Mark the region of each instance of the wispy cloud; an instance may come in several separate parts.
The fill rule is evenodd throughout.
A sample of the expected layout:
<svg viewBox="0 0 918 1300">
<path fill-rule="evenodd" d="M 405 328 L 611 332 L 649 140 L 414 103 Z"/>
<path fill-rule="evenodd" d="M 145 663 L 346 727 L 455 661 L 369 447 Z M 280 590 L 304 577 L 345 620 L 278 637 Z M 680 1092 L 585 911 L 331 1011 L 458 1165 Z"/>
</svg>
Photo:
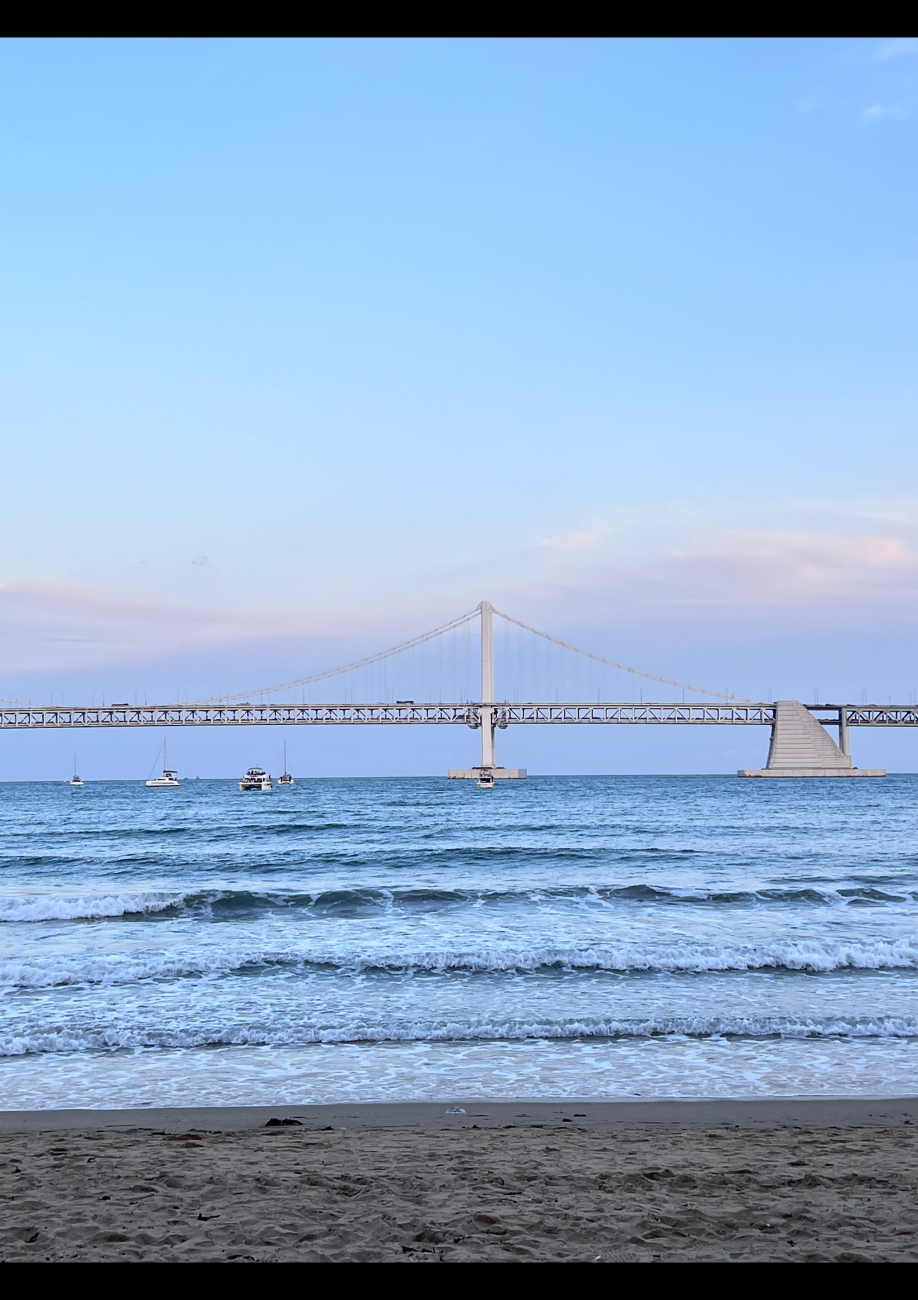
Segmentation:
<svg viewBox="0 0 918 1300">
<path fill-rule="evenodd" d="M 835 103 L 836 95 L 825 87 L 817 87 L 807 92 L 798 99 L 797 104 L 798 111 L 805 113 L 811 113 L 826 109 Z"/>
<path fill-rule="evenodd" d="M 608 529 L 598 526 L 594 526 L 574 531 L 567 534 L 547 538 L 542 541 L 541 547 L 560 552 L 582 550 L 596 547 L 602 543 L 608 534 Z"/>
<path fill-rule="evenodd" d="M 442 573 L 438 590 L 420 586 L 406 601 L 383 601 L 371 587 L 353 587 L 343 603 L 340 591 L 330 592 L 318 586 L 293 592 L 289 600 L 258 604 L 233 598 L 212 609 L 114 595 L 89 585 L 37 579 L 0 583 L 0 673 L 78 670 L 94 666 L 138 662 L 178 662 L 225 648 L 248 662 L 244 677 L 251 677 L 251 662 L 259 662 L 268 645 L 298 645 L 298 656 L 330 641 L 342 644 L 341 660 L 350 658 L 349 638 L 363 648 L 369 637 L 371 646 L 401 640 L 405 635 L 444 620 L 487 593 L 487 583 L 475 581 L 474 593 L 443 591 Z"/>
<path fill-rule="evenodd" d="M 861 119 L 866 122 L 878 121 L 885 119 L 902 120 L 909 116 L 903 108 L 893 105 L 874 104 L 861 111 Z"/>
<path fill-rule="evenodd" d="M 438 563 L 395 593 L 370 581 L 345 588 L 309 583 L 255 605 L 222 588 L 209 605 L 138 597 L 139 586 L 114 595 L 92 584 L 28 580 L 0 584 L 0 673 L 84 668 L 115 663 L 205 661 L 221 647 L 247 665 L 270 655 L 269 642 L 285 643 L 283 654 L 312 664 L 315 644 L 335 643 L 341 662 L 365 649 L 391 644 L 473 606 L 483 597 L 544 627 L 568 618 L 597 624 L 685 616 L 697 620 L 779 615 L 786 628 L 825 619 L 833 626 L 853 626 L 866 619 L 891 625 L 918 617 L 918 499 L 799 499 L 749 505 L 714 503 L 705 506 L 670 503 L 620 508 L 509 552 L 464 555 L 449 569 Z"/>
<path fill-rule="evenodd" d="M 911 55 L 918 55 L 918 38 L 903 37 L 894 39 L 881 45 L 876 52 L 876 59 L 883 61 Z"/>
<path fill-rule="evenodd" d="M 586 528 L 583 533 L 589 544 L 577 544 L 580 534 L 575 532 L 541 546 L 540 576 L 546 596 L 550 590 L 562 604 L 584 604 L 599 613 L 611 606 L 636 618 L 681 612 L 694 614 L 778 610 L 797 620 L 833 606 L 840 621 L 863 618 L 865 609 L 872 609 L 877 617 L 911 617 L 918 609 L 918 551 L 909 540 L 910 526 L 880 526 L 860 532 L 805 528 L 712 527 L 696 516 L 694 520 L 678 520 L 669 528 L 661 520 L 649 520 L 645 529 L 635 520 L 629 534 Z"/>
<path fill-rule="evenodd" d="M 733 604 L 798 605 L 846 598 L 860 605 L 918 589 L 918 556 L 902 539 L 871 536 L 849 537 L 817 533 L 758 530 L 732 530 L 713 540 L 713 544 L 675 553 L 671 558 L 673 571 L 693 600 L 726 600 Z"/>
<path fill-rule="evenodd" d="M 211 614 L 196 610 L 113 596 L 83 585 L 34 580 L 0 584 L 0 669 L 73 667 L 154 655 L 180 647 L 255 638 L 268 632 L 264 620 Z"/>
</svg>

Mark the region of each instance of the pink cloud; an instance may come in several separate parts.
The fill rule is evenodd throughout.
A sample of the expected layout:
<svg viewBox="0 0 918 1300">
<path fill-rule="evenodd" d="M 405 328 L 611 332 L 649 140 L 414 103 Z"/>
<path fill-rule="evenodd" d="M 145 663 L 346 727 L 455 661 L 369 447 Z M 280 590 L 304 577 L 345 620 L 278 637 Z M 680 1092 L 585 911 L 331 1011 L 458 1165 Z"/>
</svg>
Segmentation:
<svg viewBox="0 0 918 1300">
<path fill-rule="evenodd" d="M 603 617 L 610 607 L 633 618 L 671 613 L 722 614 L 728 611 L 795 610 L 797 618 L 833 605 L 835 619 L 858 617 L 868 607 L 878 612 L 881 606 L 897 619 L 918 612 L 918 555 L 902 537 L 765 529 L 724 529 L 697 536 L 693 542 L 661 544 L 646 527 L 628 539 L 607 537 L 595 545 L 540 548 L 541 601 L 565 607 L 569 613 L 579 606 Z"/>
<path fill-rule="evenodd" d="M 241 639 L 263 634 L 263 625 L 254 626 L 251 619 L 221 617 L 188 608 L 160 606 L 150 602 L 107 595 L 89 587 L 39 580 L 0 584 L 0 669 L 71 667 L 127 659 L 165 651 L 174 647 Z"/>
<path fill-rule="evenodd" d="M 574 531 L 567 534 L 547 538 L 540 544 L 544 548 L 561 552 L 588 549 L 600 545 L 607 535 L 607 530 L 597 527 L 592 527 Z"/>
<path fill-rule="evenodd" d="M 827 534 L 757 530 L 731 530 L 707 547 L 676 552 L 670 557 L 675 576 L 697 596 L 718 594 L 734 603 L 798 604 L 802 601 L 822 600 L 844 596 L 862 601 L 879 599 L 898 593 L 913 592 L 918 578 L 918 557 L 902 539 L 871 536 L 850 537 Z"/>
</svg>

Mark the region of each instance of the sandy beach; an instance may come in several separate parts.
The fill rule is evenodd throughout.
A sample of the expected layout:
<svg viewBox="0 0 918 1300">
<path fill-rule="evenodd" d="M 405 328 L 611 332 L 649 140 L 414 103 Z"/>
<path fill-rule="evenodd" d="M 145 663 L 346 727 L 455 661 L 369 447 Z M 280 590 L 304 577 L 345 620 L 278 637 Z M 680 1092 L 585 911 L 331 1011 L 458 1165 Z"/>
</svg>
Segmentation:
<svg viewBox="0 0 918 1300">
<path fill-rule="evenodd" d="M 687 1260 L 903 1261 L 918 1258 L 918 1102 L 894 1100 L 612 1103 L 454 1102 L 461 1113 L 447 1114 L 447 1104 L 101 1112 L 8 1112 L 0 1116 L 0 1259 L 7 1261 L 516 1261 L 645 1262 Z"/>
</svg>

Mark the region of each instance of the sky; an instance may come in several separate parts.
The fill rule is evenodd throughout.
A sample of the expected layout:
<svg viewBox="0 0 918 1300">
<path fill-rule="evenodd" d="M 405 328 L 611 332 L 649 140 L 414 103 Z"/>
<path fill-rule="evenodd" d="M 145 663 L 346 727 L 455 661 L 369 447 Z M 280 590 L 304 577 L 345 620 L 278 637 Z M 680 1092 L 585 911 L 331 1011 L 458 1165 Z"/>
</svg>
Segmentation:
<svg viewBox="0 0 918 1300">
<path fill-rule="evenodd" d="M 407 638 L 487 600 L 529 624 L 646 671 L 751 696 L 908 702 L 918 697 L 914 650 L 918 586 L 918 157 L 918 37 L 799 41 L 3 41 L 0 48 L 0 698 L 43 700 L 195 698 L 308 675 Z M 505 732 L 506 760 L 541 771 L 725 771 L 764 762 L 766 733 L 661 733 Z M 296 760 L 313 775 L 420 774 L 473 760 L 474 734 L 298 732 Z M 188 774 L 226 775 L 281 748 L 275 733 L 176 737 Z M 59 777 L 72 761 L 70 736 L 0 737 L 0 779 Z M 154 737 L 134 732 L 79 738 L 93 775 L 134 777 L 154 759 Z M 918 735 L 856 734 L 855 763 L 916 769 Z"/>
</svg>

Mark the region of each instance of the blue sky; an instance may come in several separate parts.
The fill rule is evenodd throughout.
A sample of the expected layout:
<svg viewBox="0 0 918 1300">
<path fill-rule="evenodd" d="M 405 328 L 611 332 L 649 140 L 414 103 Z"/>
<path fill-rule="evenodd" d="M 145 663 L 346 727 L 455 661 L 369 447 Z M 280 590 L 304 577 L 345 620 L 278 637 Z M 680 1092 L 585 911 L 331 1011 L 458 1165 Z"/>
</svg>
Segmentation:
<svg viewBox="0 0 918 1300">
<path fill-rule="evenodd" d="M 6 42 L 0 45 L 0 448 L 5 483 L 0 535 L 0 697 L 204 694 L 302 675 L 403 638 L 488 598 L 530 623 L 650 671 L 751 694 L 907 700 L 918 684 L 913 648 L 918 587 L 918 345 L 918 39 L 882 37 L 854 42 Z M 566 733 L 543 744 L 542 770 L 724 770 L 757 760 L 720 736 L 616 741 Z M 310 740 L 316 771 L 440 771 L 456 740 L 410 737 Z M 51 737 L 2 745 L 0 773 L 58 774 Z M 100 774 L 132 774 L 134 737 L 96 737 Z M 237 767 L 240 755 L 198 737 L 201 774 Z"/>
</svg>

